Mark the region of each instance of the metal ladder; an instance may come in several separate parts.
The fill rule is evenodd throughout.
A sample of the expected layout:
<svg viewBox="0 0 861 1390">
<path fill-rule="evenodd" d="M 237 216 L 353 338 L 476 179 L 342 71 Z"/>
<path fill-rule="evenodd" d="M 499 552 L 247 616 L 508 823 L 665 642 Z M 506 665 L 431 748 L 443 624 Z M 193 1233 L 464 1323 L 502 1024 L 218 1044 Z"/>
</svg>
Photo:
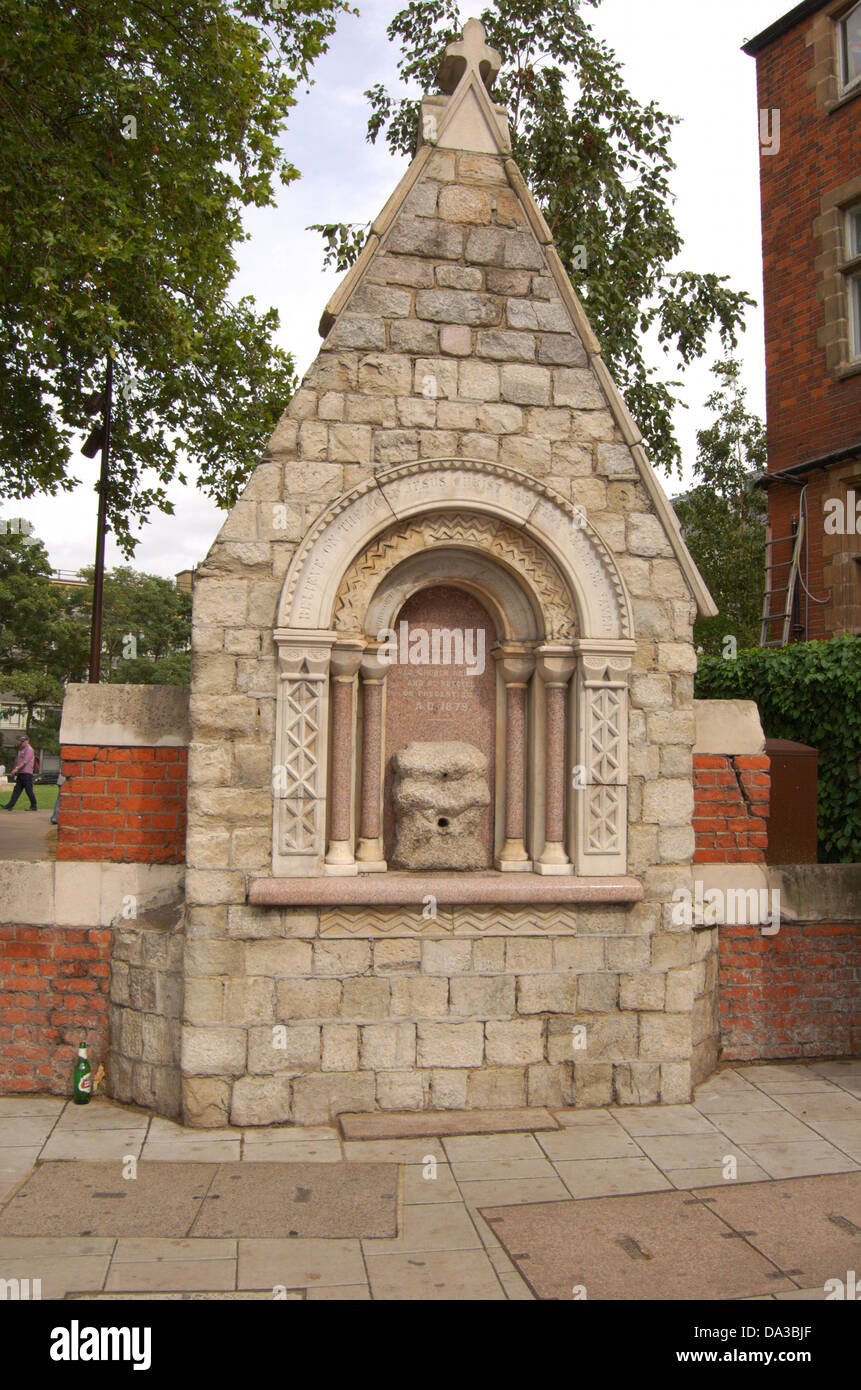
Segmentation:
<svg viewBox="0 0 861 1390">
<path fill-rule="evenodd" d="M 763 603 L 760 646 L 765 647 L 787 646 L 791 638 L 801 641 L 806 635 L 806 626 L 799 601 L 799 579 L 806 527 L 804 512 L 800 507 L 798 516 L 792 518 L 791 532 L 788 536 L 774 537 L 769 526 L 766 539 L 766 583 Z M 773 558 L 776 548 L 788 542 L 793 542 L 792 560 L 775 562 Z M 785 585 L 776 586 L 774 580 L 776 571 L 789 570 Z M 780 624 L 780 636 L 773 635 L 773 627 Z"/>
</svg>

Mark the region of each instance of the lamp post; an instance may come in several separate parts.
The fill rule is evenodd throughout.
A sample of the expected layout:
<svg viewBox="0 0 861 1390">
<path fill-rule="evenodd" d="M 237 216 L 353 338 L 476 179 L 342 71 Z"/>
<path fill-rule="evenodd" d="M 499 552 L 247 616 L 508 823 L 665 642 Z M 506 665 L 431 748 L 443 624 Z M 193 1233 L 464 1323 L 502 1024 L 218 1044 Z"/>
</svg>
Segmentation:
<svg viewBox="0 0 861 1390">
<path fill-rule="evenodd" d="M 81 450 L 87 458 L 93 458 L 101 447 L 101 467 L 98 487 L 99 502 L 92 607 L 89 683 L 98 683 L 100 679 L 100 665 L 103 605 L 105 540 L 107 527 L 107 502 L 113 371 L 112 356 L 108 353 L 104 391 L 93 393 L 86 402 L 87 414 L 103 411 L 102 423 L 94 427 Z"/>
</svg>

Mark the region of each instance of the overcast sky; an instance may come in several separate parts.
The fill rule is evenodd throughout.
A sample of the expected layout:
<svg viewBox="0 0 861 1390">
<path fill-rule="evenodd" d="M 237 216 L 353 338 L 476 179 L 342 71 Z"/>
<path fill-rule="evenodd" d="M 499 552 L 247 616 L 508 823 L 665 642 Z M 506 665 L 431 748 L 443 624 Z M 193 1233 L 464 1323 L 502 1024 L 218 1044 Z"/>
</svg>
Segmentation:
<svg viewBox="0 0 861 1390">
<path fill-rule="evenodd" d="M 606 0 L 587 13 L 596 33 L 610 44 L 624 65 L 627 84 L 640 101 L 655 100 L 663 110 L 682 118 L 674 137 L 676 217 L 685 245 L 679 266 L 728 275 L 734 288 L 747 290 L 760 304 L 762 287 L 758 168 L 758 122 L 754 60 L 740 52 L 741 44 L 791 8 L 791 0 L 725 0 L 710 6 L 686 0 Z M 245 221 L 251 238 L 238 248 L 237 295 L 252 294 L 261 306 L 276 305 L 281 319 L 280 341 L 293 355 L 301 375 L 311 363 L 321 343 L 316 329 L 323 309 L 340 277 L 322 270 L 322 239 L 305 228 L 312 223 L 371 220 L 379 212 L 407 164 L 389 155 L 382 141 L 373 147 L 365 141 L 367 107 L 363 91 L 378 81 L 395 87 L 397 52 L 385 36 L 386 25 L 401 6 L 398 0 L 358 0 L 359 17 L 343 17 L 328 53 L 315 65 L 313 86 L 292 113 L 284 145 L 303 177 L 280 192 L 278 207 L 252 210 Z M 176 515 L 158 516 L 143 528 L 133 563 L 135 568 L 167 576 L 202 561 L 225 515 L 192 487 L 171 488 Z M 46 543 L 54 568 L 72 570 L 93 562 L 98 462 L 78 459 L 79 488 L 56 499 L 36 497 L 20 507 Z M 677 420 L 689 479 L 694 456 L 696 428 L 704 422 L 703 403 L 712 386 L 708 362 L 689 368 L 683 379 L 684 409 Z M 764 360 L 761 312 L 752 309 L 741 348 L 752 407 L 764 411 Z M 109 567 L 124 562 L 109 535 L 106 560 Z M 464 20 L 481 8 L 468 0 L 460 12 Z M 670 493 L 680 486 L 662 478 Z"/>
</svg>

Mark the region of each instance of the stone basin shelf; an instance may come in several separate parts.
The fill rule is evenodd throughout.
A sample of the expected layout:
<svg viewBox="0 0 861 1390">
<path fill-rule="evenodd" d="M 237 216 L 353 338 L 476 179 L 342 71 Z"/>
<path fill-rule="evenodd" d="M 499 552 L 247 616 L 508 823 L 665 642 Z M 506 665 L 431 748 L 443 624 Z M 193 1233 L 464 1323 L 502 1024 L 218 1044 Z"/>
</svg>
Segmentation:
<svg viewBox="0 0 861 1390">
<path fill-rule="evenodd" d="M 641 881 L 631 876 L 585 877 L 574 876 L 549 878 L 531 873 L 513 875 L 494 873 L 423 874 L 390 872 L 383 875 L 375 873 L 348 878 L 332 877 L 251 878 L 246 901 L 257 906 L 388 905 L 415 905 L 431 894 L 439 904 L 491 904 L 634 903 L 643 900 L 644 890 Z"/>
</svg>

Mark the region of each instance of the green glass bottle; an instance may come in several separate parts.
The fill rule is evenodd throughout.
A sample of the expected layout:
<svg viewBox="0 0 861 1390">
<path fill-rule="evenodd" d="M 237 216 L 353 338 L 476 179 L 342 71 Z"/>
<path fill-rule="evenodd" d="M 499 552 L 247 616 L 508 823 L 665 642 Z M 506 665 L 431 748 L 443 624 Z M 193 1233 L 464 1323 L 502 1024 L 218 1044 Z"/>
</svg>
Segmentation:
<svg viewBox="0 0 861 1390">
<path fill-rule="evenodd" d="M 81 1042 L 74 1067 L 73 1082 L 73 1100 L 75 1104 L 81 1105 L 89 1103 L 92 1097 L 92 1078 L 91 1067 L 87 1057 L 86 1042 Z"/>
</svg>

